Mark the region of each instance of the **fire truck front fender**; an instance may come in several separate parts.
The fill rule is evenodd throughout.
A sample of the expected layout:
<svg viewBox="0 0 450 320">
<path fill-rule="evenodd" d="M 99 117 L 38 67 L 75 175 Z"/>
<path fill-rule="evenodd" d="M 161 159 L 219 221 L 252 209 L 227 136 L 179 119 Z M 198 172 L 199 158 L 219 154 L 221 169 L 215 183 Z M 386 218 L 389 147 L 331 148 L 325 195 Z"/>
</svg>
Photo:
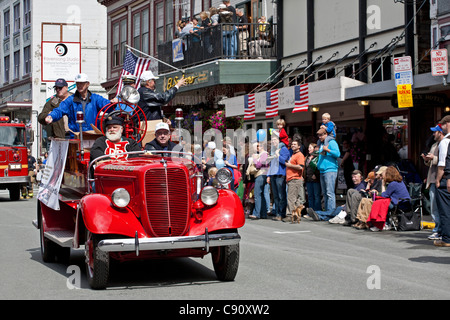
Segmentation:
<svg viewBox="0 0 450 320">
<path fill-rule="evenodd" d="M 203 234 L 206 227 L 210 233 L 218 230 L 235 229 L 241 228 L 245 222 L 245 217 L 243 207 L 240 199 L 235 192 L 228 190 L 219 190 L 219 200 L 214 206 L 204 207 L 201 213 L 201 220 L 198 215 L 194 218 L 195 222 L 191 224 L 191 234 Z"/>
<path fill-rule="evenodd" d="M 91 232 L 95 234 L 110 234 L 121 235 L 134 238 L 137 230 L 139 237 L 145 237 L 146 234 L 142 226 L 139 222 L 136 216 L 130 209 L 126 208 L 120 209 L 113 206 L 110 197 L 100 194 L 91 194 L 82 198 L 80 202 L 80 207 L 83 220 L 86 228 Z"/>
</svg>

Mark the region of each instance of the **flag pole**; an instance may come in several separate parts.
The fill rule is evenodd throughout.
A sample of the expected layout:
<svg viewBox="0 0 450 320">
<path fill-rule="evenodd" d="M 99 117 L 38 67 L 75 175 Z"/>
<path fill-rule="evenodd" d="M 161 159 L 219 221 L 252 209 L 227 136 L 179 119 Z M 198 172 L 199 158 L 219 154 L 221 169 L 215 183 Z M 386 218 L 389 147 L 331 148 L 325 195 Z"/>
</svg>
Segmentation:
<svg viewBox="0 0 450 320">
<path fill-rule="evenodd" d="M 156 60 L 156 61 L 161 63 L 172 68 L 173 69 L 182 73 L 185 74 L 185 70 L 184 69 L 180 69 L 173 66 L 152 56 L 134 48 L 126 44 L 124 45 L 129 49 L 134 51 L 149 58 Z"/>
</svg>

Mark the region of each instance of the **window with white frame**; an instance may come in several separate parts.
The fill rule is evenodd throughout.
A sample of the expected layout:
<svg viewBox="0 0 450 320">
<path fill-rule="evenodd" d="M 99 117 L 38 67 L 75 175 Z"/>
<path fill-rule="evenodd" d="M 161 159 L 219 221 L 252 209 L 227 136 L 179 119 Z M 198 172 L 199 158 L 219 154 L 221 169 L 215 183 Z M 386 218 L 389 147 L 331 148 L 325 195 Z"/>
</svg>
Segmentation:
<svg viewBox="0 0 450 320">
<path fill-rule="evenodd" d="M 25 27 L 31 24 L 31 0 L 24 0 L 24 23 L 23 21 L 24 27 Z"/>
<path fill-rule="evenodd" d="M 14 5 L 13 12 L 14 10 L 14 33 L 19 32 L 20 30 L 20 3 Z"/>
<path fill-rule="evenodd" d="M 24 75 L 27 75 L 31 73 L 31 48 L 32 47 L 28 46 L 24 48 Z"/>
<path fill-rule="evenodd" d="M 126 51 L 125 45 L 127 42 L 127 19 L 122 19 L 112 23 L 112 67 L 116 67 L 122 65 Z"/>
<path fill-rule="evenodd" d="M 10 80 L 10 56 L 8 55 L 4 57 L 4 83 L 8 83 Z"/>
<path fill-rule="evenodd" d="M 16 80 L 19 79 L 20 75 L 20 51 L 15 51 L 14 54 L 14 78 L 12 79 Z"/>
<path fill-rule="evenodd" d="M 4 13 L 3 18 L 4 16 L 4 38 L 6 39 L 10 37 L 10 10 L 6 10 Z"/>
<path fill-rule="evenodd" d="M 144 9 L 139 11 L 133 14 L 133 47 L 145 53 L 149 53 L 149 8 Z"/>
</svg>

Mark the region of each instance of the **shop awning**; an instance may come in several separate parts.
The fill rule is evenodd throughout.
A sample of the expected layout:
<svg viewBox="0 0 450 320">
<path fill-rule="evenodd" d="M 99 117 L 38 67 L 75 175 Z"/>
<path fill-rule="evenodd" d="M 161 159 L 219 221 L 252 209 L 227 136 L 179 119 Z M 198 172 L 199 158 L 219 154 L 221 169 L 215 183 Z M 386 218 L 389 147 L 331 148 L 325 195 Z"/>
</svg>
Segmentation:
<svg viewBox="0 0 450 320">
<path fill-rule="evenodd" d="M 366 83 L 346 77 L 338 77 L 330 79 L 312 82 L 308 84 L 309 98 L 309 106 L 341 102 L 346 100 L 346 89 L 355 87 L 359 88 Z M 295 86 L 278 89 L 278 110 L 293 110 L 295 103 Z M 226 113 L 227 117 L 240 116 L 244 115 L 244 95 L 236 97 L 230 98 L 224 100 L 226 108 Z M 256 114 L 266 113 L 266 91 L 256 93 L 255 97 L 256 103 Z"/>
</svg>

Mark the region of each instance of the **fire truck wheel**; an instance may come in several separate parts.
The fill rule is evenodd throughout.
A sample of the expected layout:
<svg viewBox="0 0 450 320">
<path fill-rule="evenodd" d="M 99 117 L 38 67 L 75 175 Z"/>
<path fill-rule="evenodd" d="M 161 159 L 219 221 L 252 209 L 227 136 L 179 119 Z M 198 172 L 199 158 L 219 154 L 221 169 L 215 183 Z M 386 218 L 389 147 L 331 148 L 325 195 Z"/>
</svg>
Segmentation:
<svg viewBox="0 0 450 320">
<path fill-rule="evenodd" d="M 20 187 L 18 186 L 14 186 L 9 189 L 10 199 L 12 201 L 18 201 L 20 198 Z"/>
<path fill-rule="evenodd" d="M 91 288 L 96 289 L 104 289 L 107 285 L 109 274 L 109 270 L 110 262 L 109 253 L 99 250 L 98 245 L 99 241 L 101 240 L 99 236 L 90 232 L 91 231 L 86 230 L 85 254 L 86 258 L 86 273 L 88 278 L 88 282 Z"/>
<path fill-rule="evenodd" d="M 58 245 L 45 237 L 44 235 L 45 229 L 44 231 L 44 226 L 42 222 L 42 214 L 40 206 L 38 201 L 38 215 L 39 223 L 40 239 L 41 255 L 44 262 L 48 263 L 55 262 L 58 250 Z"/>
<path fill-rule="evenodd" d="M 239 244 L 234 245 L 226 246 L 214 248 L 212 251 L 212 259 L 214 268 L 217 278 L 221 281 L 232 281 L 234 280 L 238 270 L 239 260 Z"/>
</svg>

